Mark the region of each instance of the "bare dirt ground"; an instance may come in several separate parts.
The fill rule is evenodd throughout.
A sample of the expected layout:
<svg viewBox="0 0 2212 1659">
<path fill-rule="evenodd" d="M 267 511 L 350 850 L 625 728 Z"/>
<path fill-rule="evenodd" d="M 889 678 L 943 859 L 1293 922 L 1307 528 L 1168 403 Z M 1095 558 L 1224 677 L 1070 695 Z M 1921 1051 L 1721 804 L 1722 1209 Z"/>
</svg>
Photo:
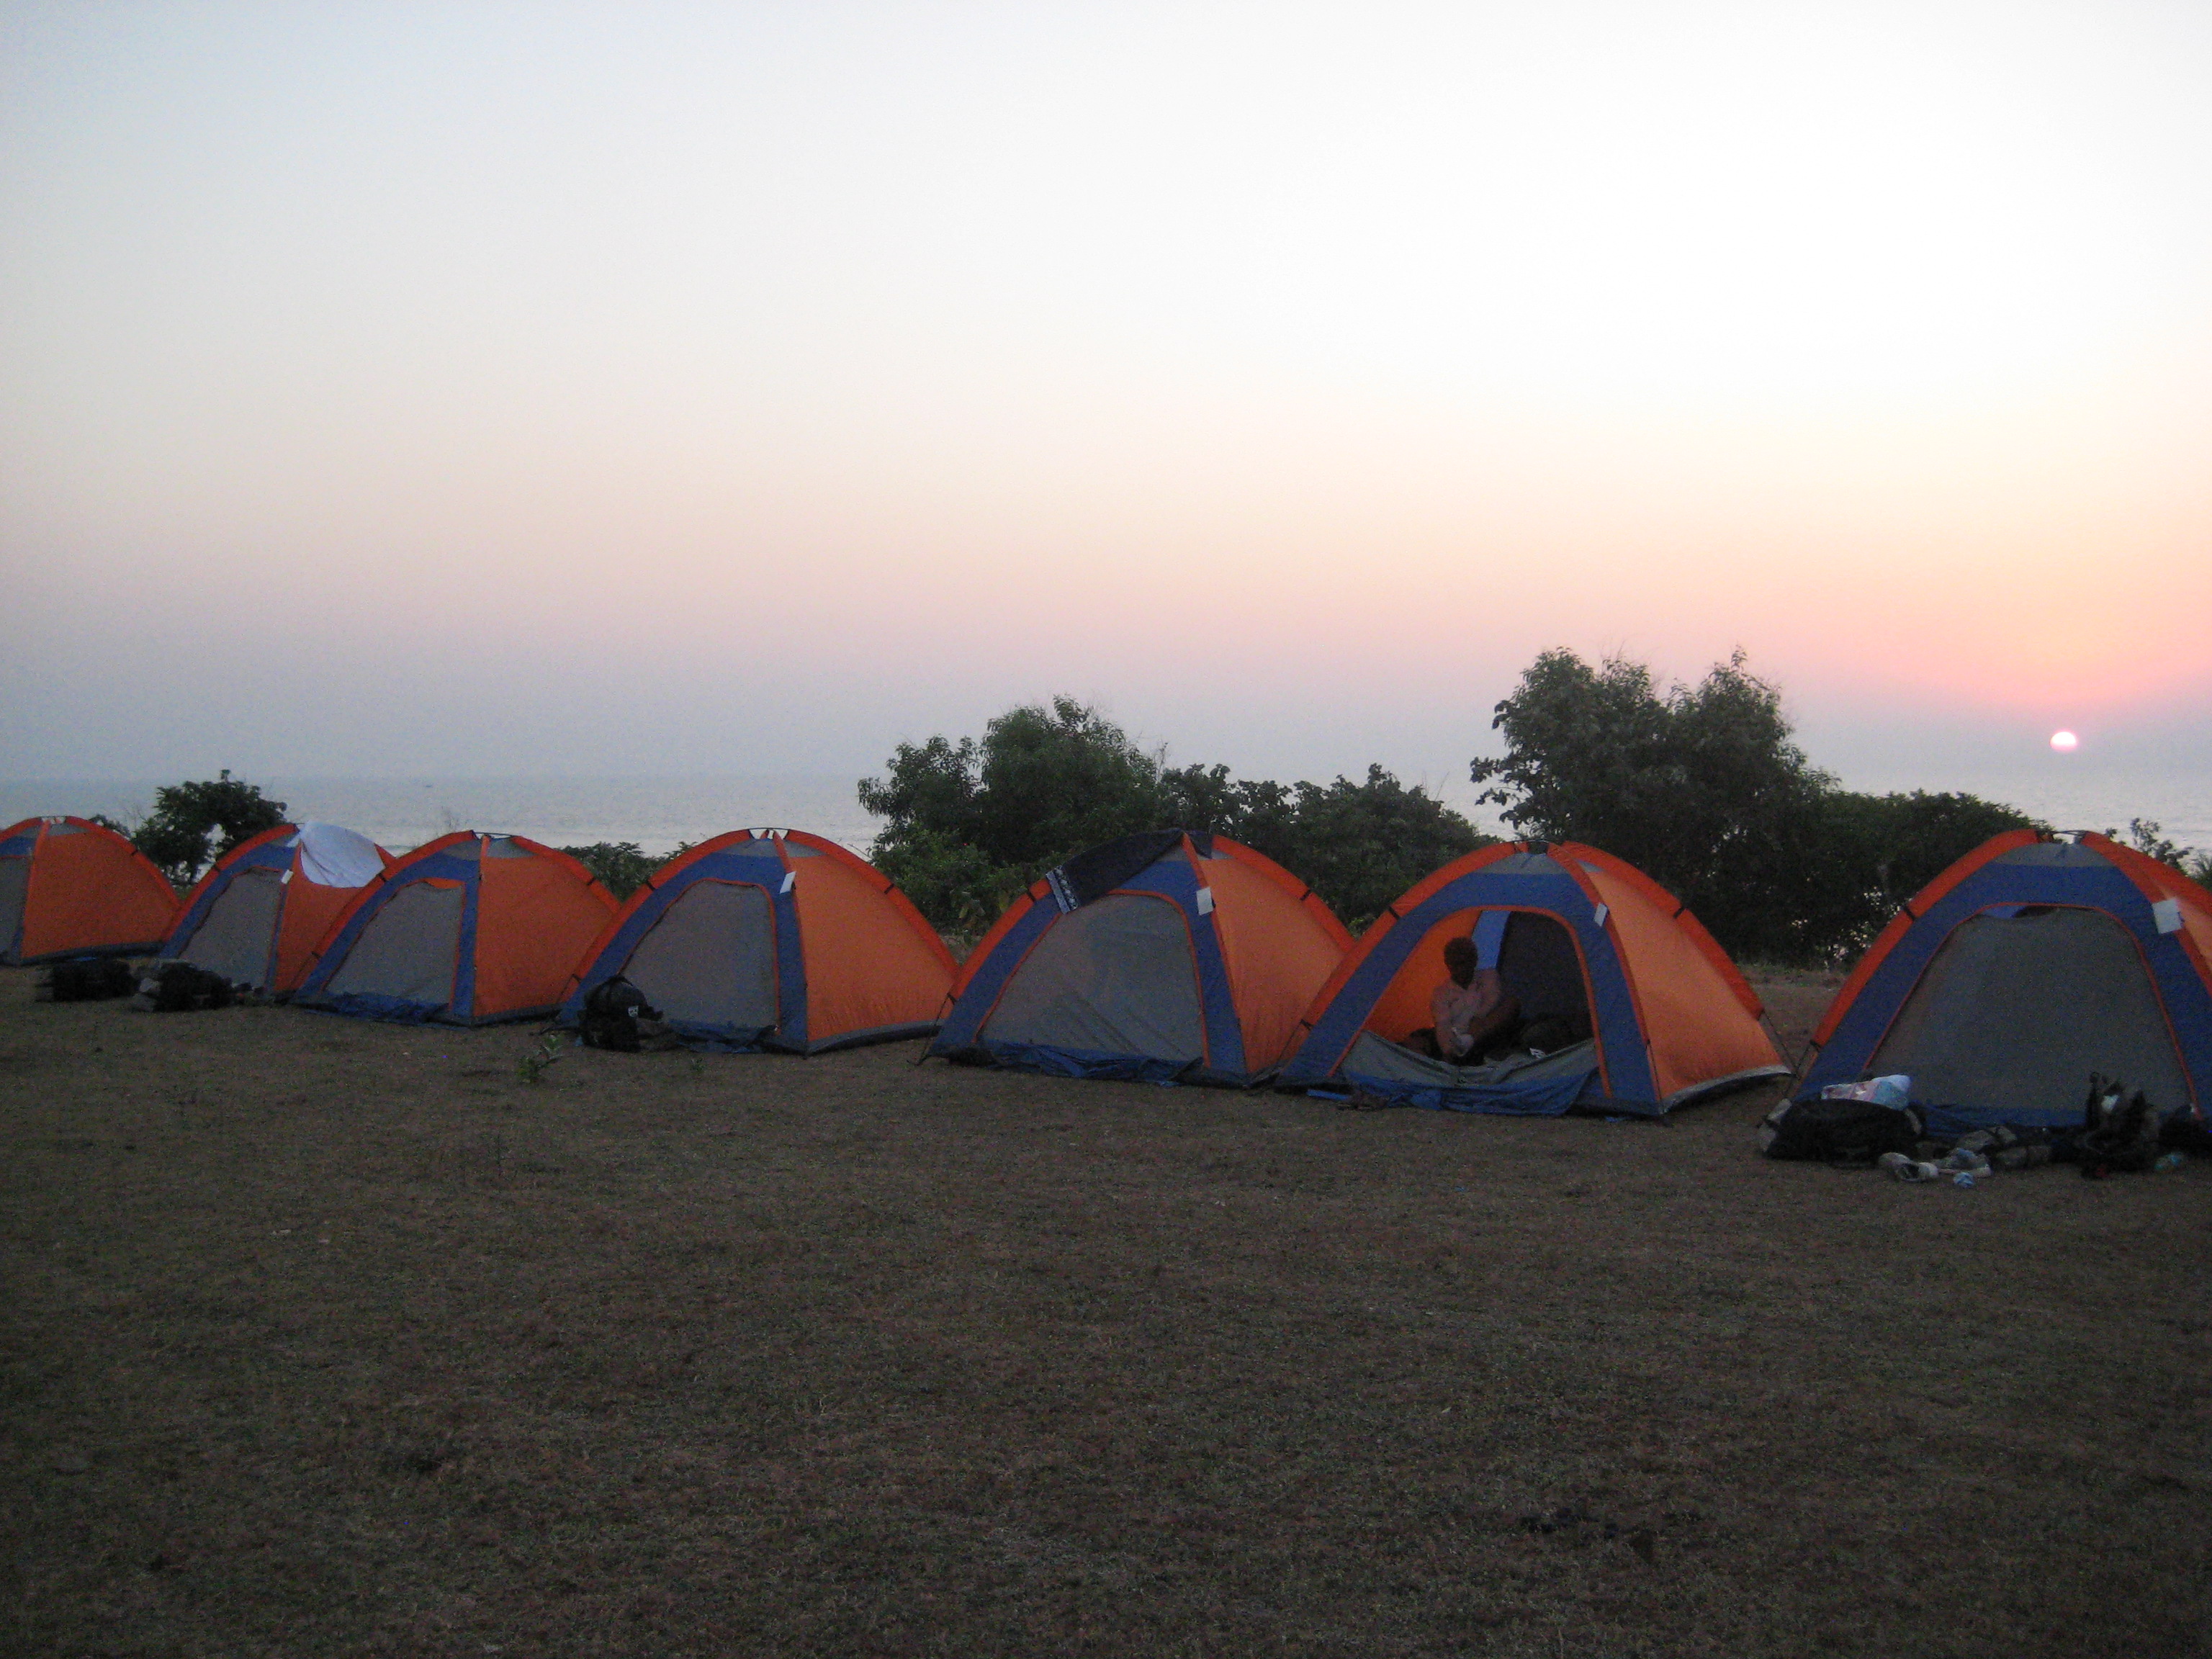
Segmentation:
<svg viewBox="0 0 2212 1659">
<path fill-rule="evenodd" d="M 2179 1655 L 2204 1652 L 2212 1595 L 2212 1165 L 2092 1184 L 2062 1169 L 1999 1177 L 1969 1192 L 1759 1159 L 1751 1135 L 1771 1089 L 1684 1110 L 1673 1126 L 1345 1112 L 1285 1097 L 1081 1084 L 914 1065 L 915 1045 L 817 1058 L 574 1055 L 524 1083 L 527 1030 L 405 1030 L 272 1008 L 171 1016 L 32 1002 L 29 972 L 0 971 L 0 1647 L 52 1656 L 821 1654 Z M 1792 1054 L 1833 981 L 1773 979 L 1764 985 Z"/>
</svg>

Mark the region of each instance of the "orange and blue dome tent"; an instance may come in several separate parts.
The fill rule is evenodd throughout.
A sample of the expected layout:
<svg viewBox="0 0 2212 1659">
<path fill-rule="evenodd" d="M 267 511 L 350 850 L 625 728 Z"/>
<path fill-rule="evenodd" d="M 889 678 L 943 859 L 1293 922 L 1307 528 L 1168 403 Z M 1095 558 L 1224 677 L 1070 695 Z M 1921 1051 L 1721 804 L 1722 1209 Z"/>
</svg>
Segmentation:
<svg viewBox="0 0 2212 1659">
<path fill-rule="evenodd" d="M 462 831 L 434 840 L 397 861 L 380 881 L 359 891 L 333 924 L 294 1001 L 300 1006 L 362 1018 L 473 1025 L 543 1015 L 555 1011 L 579 957 L 617 908 L 612 896 L 575 858 L 524 837 Z"/>
<path fill-rule="evenodd" d="M 1952 1135 L 1994 1126 L 2054 1128 L 2079 1127 L 2092 1072 L 2118 1079 L 2167 1113 L 2205 1121 L 2212 1082 L 2212 893 L 2168 867 L 2103 836 L 2087 832 L 2069 841 L 2021 829 L 1996 836 L 1945 870 L 1906 904 L 1855 966 L 1816 1028 L 1796 1096 L 1810 1098 L 1832 1084 L 1901 1073 L 1931 1132 Z"/>
<path fill-rule="evenodd" d="M 797 830 L 745 830 L 714 837 L 669 860 L 635 891 L 586 952 L 562 1000 L 562 1022 L 577 1024 L 592 991 L 618 976 L 634 985 L 689 1046 L 740 1051 L 771 1050 L 804 1054 L 928 1035 L 933 1030 L 956 970 L 952 957 L 933 928 L 889 878 L 833 841 Z"/>
<path fill-rule="evenodd" d="M 279 825 L 245 841 L 211 867 L 188 894 L 161 952 L 272 996 L 288 995 L 300 986 L 313 964 L 316 950 L 342 910 L 365 888 L 379 881 L 396 860 L 368 838 L 336 825 L 312 822 Z"/>
<path fill-rule="evenodd" d="M 1726 953 L 1680 902 L 1635 867 L 1593 847 L 1498 843 L 1462 857 L 1414 885 L 1369 928 L 1300 1022 L 1299 1042 L 1278 1086 L 1327 1091 L 1356 1088 L 1395 1104 L 1509 1115 L 1559 1115 L 1575 1109 L 1655 1117 L 1709 1092 L 1789 1073 L 1761 1022 L 1762 1004 Z M 1551 1041 L 1543 1054 L 1519 1053 L 1477 1067 L 1454 1065 L 1404 1047 L 1406 1038 L 1431 1023 L 1431 993 L 1446 977 L 1442 949 L 1453 938 L 1472 938 L 1480 966 L 1494 969 L 1519 1002 L 1524 1030 L 1542 1027 Z"/>
<path fill-rule="evenodd" d="M 1270 859 L 1222 836 L 1172 830 L 1132 836 L 1093 849 L 1048 872 L 997 921 L 965 963 L 930 1054 L 1071 1077 L 1249 1086 L 1266 1080 L 1284 1055 L 1299 1014 L 1351 945 L 1346 931 L 1321 898 Z"/>
<path fill-rule="evenodd" d="M 0 832 L 0 963 L 15 965 L 89 955 L 129 955 L 152 952 L 168 932 L 179 906 L 168 879 L 124 836 L 88 819 L 71 816 L 27 818 Z"/>
</svg>

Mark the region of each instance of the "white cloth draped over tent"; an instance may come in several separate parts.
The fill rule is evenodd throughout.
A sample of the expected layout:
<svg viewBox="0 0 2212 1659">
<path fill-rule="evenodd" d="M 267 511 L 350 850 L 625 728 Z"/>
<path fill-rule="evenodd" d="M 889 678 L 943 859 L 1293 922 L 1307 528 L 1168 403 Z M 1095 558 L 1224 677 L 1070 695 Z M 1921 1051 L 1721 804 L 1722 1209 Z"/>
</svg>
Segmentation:
<svg viewBox="0 0 2212 1659">
<path fill-rule="evenodd" d="M 353 888 L 365 885 L 381 874 L 385 864 L 374 842 L 355 831 L 332 823 L 309 822 L 301 825 L 296 840 L 301 877 L 323 886 Z"/>
</svg>

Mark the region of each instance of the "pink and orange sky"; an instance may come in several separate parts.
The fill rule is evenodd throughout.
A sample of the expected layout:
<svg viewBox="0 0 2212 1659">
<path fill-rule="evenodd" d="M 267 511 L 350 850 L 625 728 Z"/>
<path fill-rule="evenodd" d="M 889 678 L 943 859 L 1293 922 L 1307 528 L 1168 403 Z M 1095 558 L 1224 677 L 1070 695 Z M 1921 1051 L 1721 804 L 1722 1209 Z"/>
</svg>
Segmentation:
<svg viewBox="0 0 2212 1659">
<path fill-rule="evenodd" d="M 1325 776 L 1379 759 L 1410 778 L 1461 781 L 1500 697 L 1538 649 L 1620 650 L 1686 677 L 1739 645 L 1781 684 L 1816 760 L 1885 787 L 2048 759 L 2051 729 L 2212 787 L 2212 8 L 2104 3 L 1586 6 L 0 4 L 0 775 L 870 771 L 890 747 L 1063 690 L 1098 702 L 1137 734 L 1252 775 Z"/>
</svg>

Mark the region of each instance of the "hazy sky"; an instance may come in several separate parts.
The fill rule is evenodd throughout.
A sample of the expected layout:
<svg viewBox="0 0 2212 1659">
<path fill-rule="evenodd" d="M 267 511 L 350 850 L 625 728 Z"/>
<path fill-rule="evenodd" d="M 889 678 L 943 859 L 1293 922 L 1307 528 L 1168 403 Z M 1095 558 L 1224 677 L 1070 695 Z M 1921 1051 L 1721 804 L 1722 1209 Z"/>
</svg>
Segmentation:
<svg viewBox="0 0 2212 1659">
<path fill-rule="evenodd" d="M 1741 644 L 1784 687 L 1816 759 L 1884 781 L 2045 750 L 2053 727 L 2212 780 L 2212 7 L 2178 4 L 1342 5 L 87 3 L 0 10 L 0 775 L 871 770 L 890 746 L 1066 689 L 1188 758 L 1287 778 L 1387 763 L 1409 777 L 1461 780 L 1498 699 L 1543 647 L 1626 653 L 1686 676 Z"/>
</svg>

